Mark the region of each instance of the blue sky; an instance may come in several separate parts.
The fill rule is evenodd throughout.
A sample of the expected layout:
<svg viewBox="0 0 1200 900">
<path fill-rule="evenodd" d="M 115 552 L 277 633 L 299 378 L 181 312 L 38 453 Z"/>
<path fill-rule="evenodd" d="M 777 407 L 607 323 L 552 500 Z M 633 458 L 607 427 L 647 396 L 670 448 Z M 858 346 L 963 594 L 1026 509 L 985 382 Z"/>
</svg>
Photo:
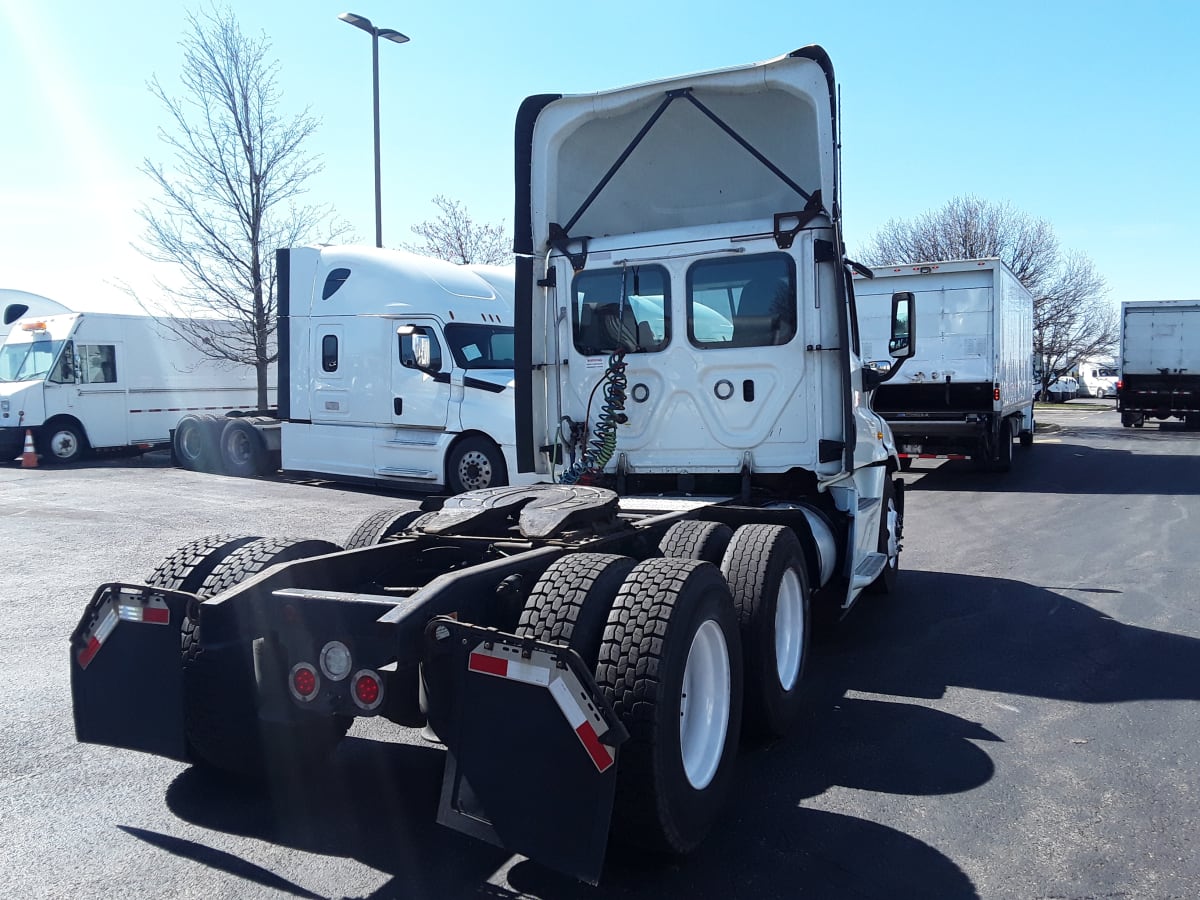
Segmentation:
<svg viewBox="0 0 1200 900">
<path fill-rule="evenodd" d="M 529 94 L 589 92 L 672 75 L 761 61 L 812 42 L 826 47 L 843 91 L 844 234 L 852 251 L 891 218 L 910 218 L 963 193 L 1002 203 L 1051 222 L 1064 248 L 1087 253 L 1109 284 L 1111 301 L 1200 297 L 1193 261 L 1200 230 L 1200 5 L 1189 1 L 938 3 L 622 0 L 582 4 L 470 0 L 402 6 L 373 0 L 245 0 L 234 5 L 244 31 L 270 35 L 286 112 L 308 107 L 323 123 L 308 148 L 324 158 L 325 170 L 309 184 L 311 201 L 334 204 L 362 241 L 374 240 L 369 37 L 335 18 L 349 10 L 411 36 L 410 44 L 380 46 L 384 242 L 392 246 L 410 238 L 410 225 L 435 216 L 434 194 L 460 199 L 478 220 L 512 222 L 512 125 L 519 102 Z M 80 309 L 131 309 L 120 282 L 146 291 L 151 268 L 131 246 L 142 230 L 135 211 L 154 191 L 139 169 L 143 158 L 168 159 L 156 133 L 164 115 L 144 85 L 155 74 L 171 90 L 177 83 L 185 7 L 155 0 L 97 4 L 73 0 L 0 0 L 0 74 L 3 132 L 0 142 L 0 287 L 38 292 Z"/>
</svg>

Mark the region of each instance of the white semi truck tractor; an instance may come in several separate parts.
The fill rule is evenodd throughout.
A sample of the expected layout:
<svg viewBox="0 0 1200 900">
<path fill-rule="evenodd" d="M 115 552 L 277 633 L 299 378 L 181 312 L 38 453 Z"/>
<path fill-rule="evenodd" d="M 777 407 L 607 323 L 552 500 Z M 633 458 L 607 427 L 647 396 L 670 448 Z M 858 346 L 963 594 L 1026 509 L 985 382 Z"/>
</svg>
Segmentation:
<svg viewBox="0 0 1200 900">
<path fill-rule="evenodd" d="M 843 613 L 869 588 L 888 591 L 897 577 L 903 509 L 899 462 L 887 425 L 868 405 L 882 376 L 860 365 L 851 274 L 840 231 L 837 96 L 831 62 L 813 45 L 766 62 L 583 96 L 539 95 L 524 101 L 516 122 L 516 466 L 542 483 L 489 488 L 427 503 L 424 511 L 377 514 L 357 528 L 347 545 L 248 537 L 202 537 L 173 554 L 143 583 L 108 583 L 96 591 L 70 641 L 77 739 L 156 753 L 216 769 L 277 773 L 327 757 L 355 716 L 429 728 L 447 748 L 438 822 L 591 882 L 599 879 L 610 838 L 670 854 L 688 853 L 706 838 L 730 790 L 741 737 L 782 737 L 799 716 L 811 620 Z M 913 296 L 892 298 L 891 371 L 915 350 Z"/>
</svg>

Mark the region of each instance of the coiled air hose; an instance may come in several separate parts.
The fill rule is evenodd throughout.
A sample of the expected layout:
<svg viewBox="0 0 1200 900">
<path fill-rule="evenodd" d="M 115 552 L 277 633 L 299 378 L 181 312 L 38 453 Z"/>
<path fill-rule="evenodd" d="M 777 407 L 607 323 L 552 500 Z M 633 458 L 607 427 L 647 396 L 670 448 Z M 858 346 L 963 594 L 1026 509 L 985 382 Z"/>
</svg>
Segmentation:
<svg viewBox="0 0 1200 900">
<path fill-rule="evenodd" d="M 563 472 L 559 480 L 563 484 L 574 484 L 587 481 L 602 471 L 614 454 L 617 441 L 617 428 L 621 421 L 625 406 L 627 382 L 625 352 L 621 350 L 611 355 L 606 369 L 598 386 L 603 385 L 603 402 L 590 438 L 584 451 L 576 462 Z"/>
</svg>

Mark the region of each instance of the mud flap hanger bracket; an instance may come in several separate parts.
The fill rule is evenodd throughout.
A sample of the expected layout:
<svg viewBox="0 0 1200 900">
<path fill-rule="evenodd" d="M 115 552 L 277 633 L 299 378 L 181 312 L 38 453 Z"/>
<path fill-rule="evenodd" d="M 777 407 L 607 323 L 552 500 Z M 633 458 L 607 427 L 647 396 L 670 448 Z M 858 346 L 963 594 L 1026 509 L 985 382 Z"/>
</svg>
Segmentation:
<svg viewBox="0 0 1200 900">
<path fill-rule="evenodd" d="M 595 885 L 603 867 L 614 796 L 619 748 L 629 735 L 597 687 L 590 670 L 573 650 L 468 624 L 440 616 L 426 626 L 423 668 L 429 723 L 448 749 L 437 822 L 531 859 Z"/>
</svg>

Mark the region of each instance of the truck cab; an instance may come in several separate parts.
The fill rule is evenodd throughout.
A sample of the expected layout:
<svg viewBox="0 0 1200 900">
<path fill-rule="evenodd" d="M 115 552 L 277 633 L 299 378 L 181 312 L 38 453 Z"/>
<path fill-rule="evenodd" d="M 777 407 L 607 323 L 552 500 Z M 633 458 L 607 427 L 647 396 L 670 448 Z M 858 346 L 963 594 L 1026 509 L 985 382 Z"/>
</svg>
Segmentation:
<svg viewBox="0 0 1200 900">
<path fill-rule="evenodd" d="M 427 727 L 447 748 L 437 822 L 593 883 L 600 878 L 610 832 L 647 851 L 682 855 L 700 846 L 733 787 L 741 740 L 785 737 L 803 719 L 805 663 L 812 619 L 841 616 L 867 591 L 895 590 L 903 519 L 903 486 L 888 426 L 869 406 L 883 375 L 860 362 L 852 282 L 840 235 L 835 85 L 825 51 L 811 46 L 767 62 L 583 96 L 529 97 L 517 118 L 517 266 L 513 339 L 515 469 L 539 483 L 481 489 L 368 518 L 341 546 L 222 535 L 199 539 L 168 557 L 145 585 L 110 583 L 97 589 L 72 638 L 72 682 L 78 739 L 153 752 L 224 770 L 282 773 L 297 754 L 330 752 L 356 715 Z M 431 319 L 429 306 L 380 311 L 377 334 L 420 374 L 436 375 L 435 357 L 455 354 L 452 327 L 481 299 L 467 297 Z M 890 298 L 889 374 L 916 350 L 914 296 L 900 291 Z M 295 287 L 315 286 L 310 305 L 348 268 L 323 251 L 286 257 Z M 291 296 L 291 352 L 322 345 L 338 316 L 301 315 L 306 297 Z M 311 419 L 341 399 L 302 397 L 293 384 L 291 417 Z M 349 366 L 365 392 L 388 376 Z"/>
<path fill-rule="evenodd" d="M 608 485 L 622 494 L 682 492 L 734 495 L 756 491 L 814 505 L 833 517 L 861 512 L 875 522 L 888 472 L 899 465 L 887 424 L 870 409 L 859 348 L 850 267 L 842 254 L 833 69 L 819 48 L 806 48 L 762 65 L 575 97 L 541 95 L 527 100 L 518 117 L 517 208 L 517 412 L 520 465 L 554 480 Z M 854 556 L 874 551 L 874 529 L 866 527 Z"/>
<path fill-rule="evenodd" d="M 308 472 L 425 488 L 444 487 L 452 493 L 509 483 L 516 470 L 512 399 L 514 352 L 511 267 L 461 266 L 400 251 L 350 246 L 314 246 L 279 250 L 280 271 L 287 273 L 280 301 L 281 342 L 280 465 L 285 471 Z"/>
</svg>

